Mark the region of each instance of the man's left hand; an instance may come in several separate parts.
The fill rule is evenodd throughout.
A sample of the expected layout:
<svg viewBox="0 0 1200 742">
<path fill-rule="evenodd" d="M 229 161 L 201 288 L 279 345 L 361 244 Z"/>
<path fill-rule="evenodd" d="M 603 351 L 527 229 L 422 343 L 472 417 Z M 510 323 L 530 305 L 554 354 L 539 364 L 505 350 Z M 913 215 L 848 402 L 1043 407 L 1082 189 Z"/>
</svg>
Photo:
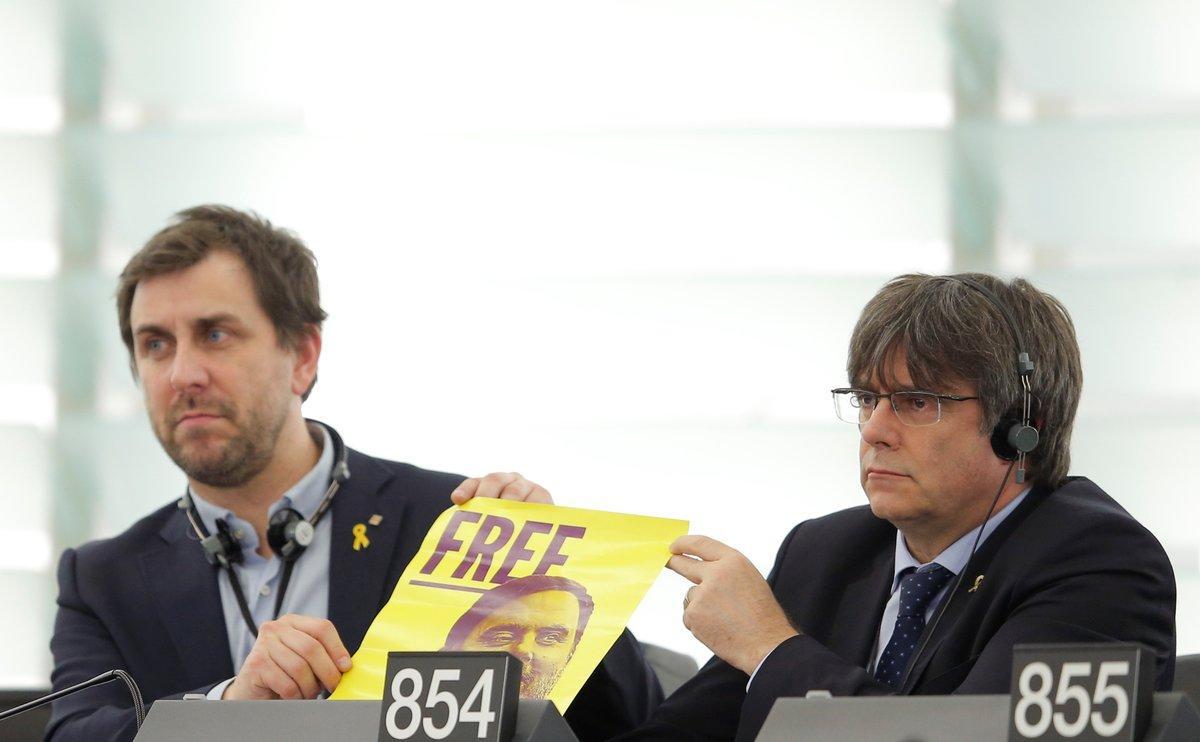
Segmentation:
<svg viewBox="0 0 1200 742">
<path fill-rule="evenodd" d="M 470 478 L 461 483 L 451 494 L 451 500 L 456 504 L 460 505 L 473 498 L 491 498 L 553 504 L 550 494 L 546 489 L 515 472 L 503 473 L 498 472 L 479 478 Z"/>
<path fill-rule="evenodd" d="M 799 633 L 790 623 L 765 580 L 754 565 L 737 550 L 706 536 L 686 535 L 676 540 L 670 548 L 673 555 L 666 566 L 695 584 L 685 596 L 683 622 L 686 628 L 718 657 L 749 675 L 753 673 L 765 657 L 783 641 Z"/>
</svg>

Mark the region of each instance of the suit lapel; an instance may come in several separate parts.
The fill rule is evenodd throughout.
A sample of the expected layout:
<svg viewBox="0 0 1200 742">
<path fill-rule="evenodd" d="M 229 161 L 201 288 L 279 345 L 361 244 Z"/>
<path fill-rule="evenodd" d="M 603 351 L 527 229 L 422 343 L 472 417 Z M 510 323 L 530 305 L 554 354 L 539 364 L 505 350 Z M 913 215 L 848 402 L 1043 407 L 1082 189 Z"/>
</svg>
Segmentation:
<svg viewBox="0 0 1200 742">
<path fill-rule="evenodd" d="M 853 661 L 860 667 L 868 668 L 873 660 L 877 647 L 880 620 L 887 602 L 890 597 L 890 589 L 894 576 L 895 553 L 893 536 L 888 547 L 877 552 L 862 580 L 854 587 L 858 593 L 850 605 L 868 606 L 870 610 L 858 612 L 850 636 Z"/>
<path fill-rule="evenodd" d="M 918 684 L 941 645 L 957 628 L 964 615 L 979 616 L 981 611 L 974 604 L 978 599 L 986 600 L 990 592 L 971 592 L 975 577 L 987 573 L 997 553 L 1030 513 L 1045 499 L 1049 492 L 1043 489 L 1034 489 L 1026 498 L 992 533 L 969 561 L 964 570 L 963 578 L 952 596 L 936 626 L 927 627 L 927 632 L 932 629 L 925 649 L 919 657 L 900 693 L 910 693 Z M 969 626 L 970 631 L 975 631 L 977 627 Z"/>
<path fill-rule="evenodd" d="M 195 687 L 233 676 L 233 670 L 221 601 L 216 579 L 219 574 L 205 560 L 202 548 L 191 533 L 183 512 L 178 510 L 160 532 L 161 541 L 153 544 L 141 554 L 139 565 L 161 625 L 170 638 L 182 667 L 182 676 L 189 679 L 188 687 Z"/>
<path fill-rule="evenodd" d="M 402 498 L 380 496 L 380 491 L 392 476 L 390 472 L 356 451 L 350 450 L 348 461 L 351 477 L 333 498 L 330 559 L 329 616 L 346 646 L 352 653 L 356 651 L 375 615 L 388 598 L 389 571 L 400 525 L 404 515 Z M 360 525 L 364 527 L 368 545 L 355 549 L 355 530 Z M 373 516 L 379 516 L 377 525 L 371 525 Z"/>
<path fill-rule="evenodd" d="M 916 659 L 917 665 L 910 671 L 907 681 L 899 693 L 909 693 L 918 683 L 942 644 L 949 635 L 957 629 L 960 620 L 977 595 L 969 592 L 975 575 L 985 572 L 991 557 L 983 558 L 978 553 L 968 566 L 968 570 L 952 596 L 936 626 L 928 627 L 920 640 L 927 642 L 924 649 Z M 926 640 L 925 635 L 931 627 L 933 632 Z"/>
<path fill-rule="evenodd" d="M 877 637 L 880 618 L 889 595 L 894 559 L 895 528 L 868 514 L 866 524 L 869 530 L 865 537 L 854 539 L 853 544 L 839 542 L 832 564 L 826 559 L 799 559 L 794 571 L 785 566 L 778 567 L 783 576 L 772 573 L 772 583 L 787 613 L 795 625 L 847 661 L 864 668 L 868 666 Z M 790 584 L 806 584 L 817 599 L 802 599 L 800 593 L 786 591 Z"/>
</svg>

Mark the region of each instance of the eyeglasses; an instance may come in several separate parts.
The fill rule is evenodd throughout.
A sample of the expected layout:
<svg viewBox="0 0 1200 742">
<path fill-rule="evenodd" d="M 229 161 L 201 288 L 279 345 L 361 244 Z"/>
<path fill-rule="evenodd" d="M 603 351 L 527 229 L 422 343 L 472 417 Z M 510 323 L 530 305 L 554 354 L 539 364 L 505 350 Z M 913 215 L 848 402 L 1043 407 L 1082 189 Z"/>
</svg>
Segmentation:
<svg viewBox="0 0 1200 742">
<path fill-rule="evenodd" d="M 942 420 L 942 405 L 944 401 L 956 402 L 980 399 L 976 396 L 965 396 L 918 391 L 905 391 L 886 394 L 851 388 L 838 388 L 832 390 L 836 415 L 840 420 L 861 426 L 867 422 L 882 399 L 888 399 L 897 418 L 904 424 L 917 427 L 932 425 Z"/>
</svg>

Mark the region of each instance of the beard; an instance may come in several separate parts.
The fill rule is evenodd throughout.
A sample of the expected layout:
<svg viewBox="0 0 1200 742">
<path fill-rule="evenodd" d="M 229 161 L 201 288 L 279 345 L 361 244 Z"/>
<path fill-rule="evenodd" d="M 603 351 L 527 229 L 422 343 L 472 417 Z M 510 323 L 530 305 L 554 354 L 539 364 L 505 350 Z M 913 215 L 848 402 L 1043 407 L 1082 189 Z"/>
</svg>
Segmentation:
<svg viewBox="0 0 1200 742">
<path fill-rule="evenodd" d="M 244 417 L 239 415 L 237 407 L 230 402 L 210 401 L 189 397 L 172 406 L 161 426 L 155 426 L 155 432 L 165 452 L 186 475 L 193 480 L 212 487 L 227 488 L 241 486 L 262 472 L 272 459 L 280 432 L 286 419 L 286 404 L 274 409 L 269 397 L 262 397 L 257 405 L 247 410 Z M 203 430 L 189 430 L 176 437 L 177 425 L 186 413 L 200 411 L 222 417 L 237 429 L 237 434 L 223 441 L 214 433 Z"/>
<path fill-rule="evenodd" d="M 561 676 L 572 656 L 569 656 L 559 664 L 535 661 L 524 664 L 519 697 L 529 699 L 542 699 L 547 698 Z"/>
<path fill-rule="evenodd" d="M 561 670 L 548 676 L 536 673 L 522 678 L 520 697 L 527 699 L 543 699 L 547 698 L 561 674 Z"/>
</svg>

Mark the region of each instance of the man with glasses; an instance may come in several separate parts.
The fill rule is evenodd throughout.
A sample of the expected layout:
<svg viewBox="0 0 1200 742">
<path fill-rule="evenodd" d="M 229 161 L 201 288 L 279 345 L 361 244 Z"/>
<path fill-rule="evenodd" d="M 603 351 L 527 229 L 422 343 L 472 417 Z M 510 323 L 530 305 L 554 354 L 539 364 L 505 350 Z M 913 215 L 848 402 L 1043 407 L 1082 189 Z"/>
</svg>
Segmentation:
<svg viewBox="0 0 1200 742">
<path fill-rule="evenodd" d="M 775 700 L 822 689 L 837 695 L 1008 693 L 1014 644 L 1036 642 L 1137 641 L 1154 650 L 1157 688 L 1169 689 L 1173 674 L 1175 584 L 1169 561 L 1156 539 L 1092 481 L 1068 475 L 1070 435 L 1083 381 L 1079 353 L 1071 318 L 1060 302 L 1020 279 L 1007 283 L 983 274 L 954 276 L 904 275 L 889 281 L 866 305 L 851 337 L 847 367 L 850 386 L 832 390 L 838 418 L 859 428 L 860 483 L 870 504 L 801 523 L 785 539 L 767 580 L 739 551 L 706 536 L 684 536 L 674 543 L 669 567 L 694 583 L 684 598 L 683 624 L 716 656 L 627 739 L 753 739 Z"/>
</svg>

